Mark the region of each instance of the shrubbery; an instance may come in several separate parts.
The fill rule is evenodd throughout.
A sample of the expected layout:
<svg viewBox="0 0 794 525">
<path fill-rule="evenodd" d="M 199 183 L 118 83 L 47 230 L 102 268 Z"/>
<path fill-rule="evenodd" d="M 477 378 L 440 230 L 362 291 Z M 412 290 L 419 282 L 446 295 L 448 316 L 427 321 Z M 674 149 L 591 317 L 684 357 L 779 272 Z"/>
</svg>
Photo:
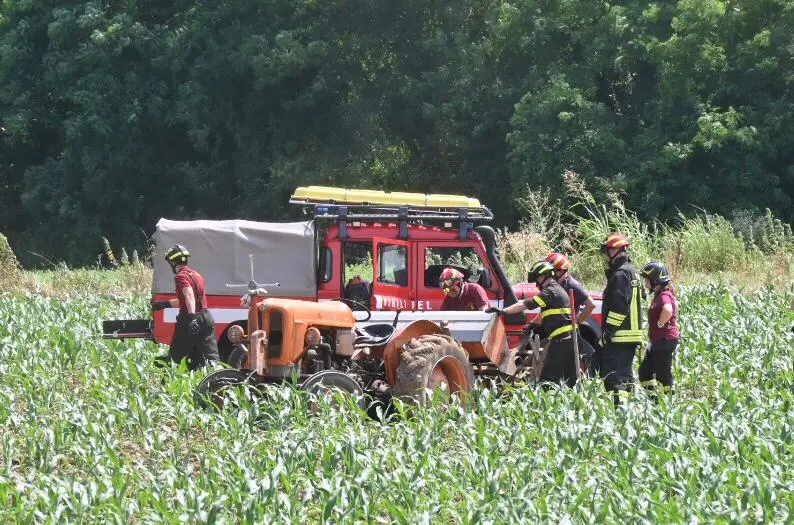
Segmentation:
<svg viewBox="0 0 794 525">
<path fill-rule="evenodd" d="M 624 205 L 622 198 L 607 184 L 602 182 L 603 201 L 599 203 L 575 172 L 565 172 L 565 193 L 552 199 L 547 192 L 529 190 L 517 201 L 528 217 L 517 232 L 501 231 L 499 242 L 500 254 L 514 283 L 524 279 L 529 265 L 540 257 L 544 257 L 552 247 L 562 250 L 571 257 L 575 273 L 589 283 L 603 282 L 603 263 L 599 251 L 600 244 L 611 231 L 620 231 L 628 236 L 632 243 L 630 254 L 636 265 L 641 266 L 652 259 L 666 263 L 676 279 L 702 281 L 709 276 L 714 279 L 742 275 L 741 284 L 775 283 L 790 280 L 794 272 L 794 236 L 789 226 L 778 219 L 768 210 L 760 217 L 748 212 L 739 213 L 731 220 L 723 216 L 701 212 L 689 218 L 680 212 L 677 221 L 646 223 Z"/>
</svg>

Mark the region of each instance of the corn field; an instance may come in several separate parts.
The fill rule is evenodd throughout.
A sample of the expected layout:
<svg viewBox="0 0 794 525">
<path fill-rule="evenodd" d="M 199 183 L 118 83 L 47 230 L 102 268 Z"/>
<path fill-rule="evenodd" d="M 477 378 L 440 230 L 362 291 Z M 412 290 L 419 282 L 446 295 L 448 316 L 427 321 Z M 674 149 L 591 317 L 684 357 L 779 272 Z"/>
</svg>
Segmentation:
<svg viewBox="0 0 794 525">
<path fill-rule="evenodd" d="M 101 319 L 147 316 L 144 298 L 111 300 L 85 296 L 60 301 L 39 296 L 0 295 L 0 514 L 5 523 L 521 523 L 699 523 L 791 522 L 794 518 L 794 377 L 789 293 L 767 289 L 742 296 L 718 285 L 683 289 L 681 309 L 683 338 L 674 369 L 678 384 L 673 396 L 656 404 L 639 391 L 626 407 L 615 409 L 599 384 L 589 379 L 580 389 L 544 392 L 527 386 L 477 389 L 467 405 L 401 411 L 388 422 L 374 422 L 349 402 L 333 408 L 321 399 L 319 413 L 309 414 L 305 394 L 291 387 L 273 388 L 265 400 L 243 401 L 240 408 L 215 414 L 195 407 L 191 391 L 202 375 L 153 368 L 152 358 L 166 349 L 144 341 L 105 341 L 99 338 Z"/>
</svg>

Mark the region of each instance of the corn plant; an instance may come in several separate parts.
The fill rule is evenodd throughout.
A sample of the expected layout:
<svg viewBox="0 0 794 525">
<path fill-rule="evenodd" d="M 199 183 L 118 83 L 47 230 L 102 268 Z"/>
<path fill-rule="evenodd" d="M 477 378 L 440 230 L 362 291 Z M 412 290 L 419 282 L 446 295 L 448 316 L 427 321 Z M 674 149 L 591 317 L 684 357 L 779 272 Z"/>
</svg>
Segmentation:
<svg viewBox="0 0 794 525">
<path fill-rule="evenodd" d="M 766 288 L 744 295 L 717 284 L 682 289 L 681 306 L 683 341 L 675 361 L 676 390 L 656 403 L 639 390 L 626 406 L 616 409 L 598 381 L 587 379 L 580 388 L 544 391 L 520 384 L 478 388 L 467 403 L 410 410 L 398 404 L 395 416 L 380 422 L 368 418 L 351 399 L 319 400 L 319 411 L 308 412 L 306 395 L 295 387 L 273 387 L 257 398 L 242 390 L 235 409 L 215 413 L 195 407 L 191 391 L 203 375 L 179 369 L 156 370 L 151 359 L 166 348 L 142 341 L 108 341 L 98 338 L 101 318 L 146 316 L 147 304 L 142 296 L 116 300 L 76 294 L 62 301 L 37 295 L 0 295 L 0 493 L 0 518 L 9 523 L 490 523 L 706 523 L 787 522 L 794 520 L 794 475 L 789 465 L 794 454 L 794 375 L 790 329 L 792 292 Z"/>
</svg>

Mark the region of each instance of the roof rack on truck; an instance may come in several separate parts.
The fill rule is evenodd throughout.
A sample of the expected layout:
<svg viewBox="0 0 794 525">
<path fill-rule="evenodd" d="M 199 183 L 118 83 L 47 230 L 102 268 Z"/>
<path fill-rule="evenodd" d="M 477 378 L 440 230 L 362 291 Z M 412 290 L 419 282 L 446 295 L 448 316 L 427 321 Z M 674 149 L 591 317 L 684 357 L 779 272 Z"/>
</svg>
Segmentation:
<svg viewBox="0 0 794 525">
<path fill-rule="evenodd" d="M 399 238 L 404 239 L 408 237 L 408 222 L 422 223 L 429 222 L 439 222 L 458 223 L 460 236 L 463 240 L 472 229 L 474 222 L 484 222 L 493 220 L 493 213 L 485 206 L 481 205 L 478 199 L 458 195 L 429 194 L 348 189 L 318 186 L 297 187 L 290 199 L 291 204 L 303 205 L 305 214 L 312 214 L 315 219 L 336 221 L 340 227 L 340 235 L 343 239 L 347 237 L 347 221 L 396 221 L 399 225 Z"/>
</svg>

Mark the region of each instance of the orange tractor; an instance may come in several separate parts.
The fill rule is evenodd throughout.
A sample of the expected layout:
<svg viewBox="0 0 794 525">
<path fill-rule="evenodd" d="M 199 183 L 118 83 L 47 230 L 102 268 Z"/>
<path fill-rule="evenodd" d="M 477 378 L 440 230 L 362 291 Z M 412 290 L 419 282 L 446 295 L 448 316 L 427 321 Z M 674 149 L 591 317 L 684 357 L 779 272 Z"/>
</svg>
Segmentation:
<svg viewBox="0 0 794 525">
<path fill-rule="evenodd" d="M 509 377 L 516 373 L 516 350 L 509 349 L 504 326 L 499 316 L 478 312 L 429 312 L 371 311 L 364 305 L 348 300 L 315 303 L 306 301 L 276 298 L 263 298 L 264 290 L 250 291 L 243 299 L 249 303 L 247 333 L 238 325 L 230 328 L 226 334 L 233 346 L 229 361 L 232 367 L 209 374 L 197 387 L 197 398 L 203 403 L 223 404 L 223 390 L 243 385 L 255 386 L 294 380 L 305 390 L 317 393 L 332 389 L 355 395 L 363 409 L 368 401 L 387 402 L 393 396 L 423 404 L 431 392 L 439 389 L 458 396 L 472 389 L 476 375 Z"/>
</svg>

